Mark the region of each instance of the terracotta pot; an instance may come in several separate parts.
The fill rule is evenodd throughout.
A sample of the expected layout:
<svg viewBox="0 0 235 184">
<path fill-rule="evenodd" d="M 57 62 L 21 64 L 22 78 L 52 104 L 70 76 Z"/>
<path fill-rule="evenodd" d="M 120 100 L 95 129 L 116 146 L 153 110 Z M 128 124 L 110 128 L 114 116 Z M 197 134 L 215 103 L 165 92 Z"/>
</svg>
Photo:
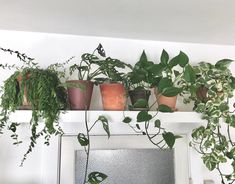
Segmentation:
<svg viewBox="0 0 235 184">
<path fill-rule="evenodd" d="M 199 87 L 196 92 L 197 97 L 201 102 L 205 103 L 209 100 L 211 99 L 207 96 L 208 90 L 208 88 L 202 85 L 202 86 Z M 223 96 L 224 92 L 223 94 L 223 91 L 218 91 L 217 90 L 216 95 L 219 97 Z"/>
<path fill-rule="evenodd" d="M 31 105 L 28 100 L 27 95 L 27 89 L 25 85 L 24 88 L 24 93 L 22 105 L 18 108 L 21 109 L 31 109 Z M 22 83 L 23 78 L 22 75 L 18 75 L 17 77 L 17 81 L 19 85 L 20 88 Z M 30 74 L 28 74 L 30 73 L 26 74 L 26 80 L 30 78 Z"/>
<path fill-rule="evenodd" d="M 207 102 L 209 100 L 207 96 L 208 88 L 205 87 L 205 86 L 201 86 L 197 89 L 196 94 L 198 99 L 203 102 Z"/>
<path fill-rule="evenodd" d="M 143 99 L 147 101 L 148 103 L 151 92 L 150 90 L 130 90 L 129 93 L 130 99 L 133 106 L 138 100 Z M 148 105 L 144 107 L 134 107 L 129 110 L 147 110 L 149 108 Z"/>
<path fill-rule="evenodd" d="M 169 97 L 162 95 L 159 96 L 158 92 L 157 94 L 157 90 L 154 90 L 155 95 L 157 99 L 158 105 L 161 105 L 162 104 L 167 106 L 171 108 L 173 110 L 171 111 L 175 111 L 177 110 L 176 107 L 177 96 Z"/>
<path fill-rule="evenodd" d="M 100 85 L 100 89 L 102 97 L 103 109 L 106 110 L 125 110 L 126 98 L 126 92 L 124 87 L 123 84 L 113 83 L 108 83 L 106 84 L 102 84 Z"/>
<path fill-rule="evenodd" d="M 93 90 L 94 83 L 90 81 L 84 80 L 68 80 L 70 81 L 66 81 L 66 83 L 76 84 L 80 84 L 84 86 L 84 89 L 83 89 L 76 87 L 68 87 L 68 97 L 70 105 L 70 109 L 75 110 L 87 110 L 90 108 L 90 104 Z"/>
</svg>

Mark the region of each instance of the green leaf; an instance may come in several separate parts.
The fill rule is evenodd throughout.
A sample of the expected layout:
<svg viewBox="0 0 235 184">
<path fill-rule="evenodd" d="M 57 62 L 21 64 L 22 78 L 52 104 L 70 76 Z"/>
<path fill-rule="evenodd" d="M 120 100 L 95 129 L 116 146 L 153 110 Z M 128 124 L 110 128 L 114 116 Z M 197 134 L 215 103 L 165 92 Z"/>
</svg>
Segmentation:
<svg viewBox="0 0 235 184">
<path fill-rule="evenodd" d="M 161 126 L 161 122 L 158 118 L 156 121 L 155 119 L 154 125 L 155 127 L 160 128 Z"/>
<path fill-rule="evenodd" d="M 230 84 L 233 89 L 235 89 L 235 77 L 231 76 L 231 83 Z"/>
<path fill-rule="evenodd" d="M 100 120 L 102 122 L 103 128 L 106 132 L 108 136 L 108 139 L 110 137 L 110 133 L 108 121 L 106 117 L 104 116 L 99 116 L 98 120 Z"/>
<path fill-rule="evenodd" d="M 179 139 L 183 137 L 179 135 L 175 135 L 175 139 Z"/>
<path fill-rule="evenodd" d="M 136 128 L 140 130 L 140 125 L 138 124 L 136 124 Z"/>
<path fill-rule="evenodd" d="M 162 78 L 159 83 L 158 85 L 158 89 L 157 89 L 159 93 L 162 93 L 163 92 L 165 88 L 172 87 L 173 85 L 172 81 L 170 81 L 172 80 L 166 77 L 164 78 Z"/>
<path fill-rule="evenodd" d="M 170 149 L 172 149 L 175 143 L 175 135 L 173 133 L 169 132 L 165 132 L 162 134 L 163 138 Z"/>
<path fill-rule="evenodd" d="M 139 62 L 144 63 L 148 61 L 147 56 L 145 52 L 145 50 L 143 50 L 143 51 L 140 58 Z"/>
<path fill-rule="evenodd" d="M 189 60 L 188 56 L 183 52 L 181 50 L 179 56 L 179 61 L 178 62 L 181 67 L 184 67 L 188 64 Z"/>
<path fill-rule="evenodd" d="M 144 108 L 148 106 L 148 104 L 147 100 L 143 99 L 138 99 L 133 106 L 135 108 Z"/>
<path fill-rule="evenodd" d="M 161 76 L 162 74 L 162 70 L 163 72 L 164 66 L 161 64 L 153 64 L 149 70 L 151 72 L 156 76 Z"/>
<path fill-rule="evenodd" d="M 89 143 L 89 141 L 83 133 L 79 133 L 77 137 L 78 140 L 81 146 L 87 146 Z"/>
<path fill-rule="evenodd" d="M 233 60 L 229 59 L 221 59 L 223 60 L 219 60 L 215 65 L 215 67 L 221 69 L 228 68 L 232 61 L 233 63 Z"/>
<path fill-rule="evenodd" d="M 129 117 L 125 117 L 122 122 L 127 123 L 129 123 L 133 120 Z"/>
<path fill-rule="evenodd" d="M 88 177 L 88 183 L 91 184 L 99 184 L 105 180 L 108 176 L 106 174 L 99 172 L 93 172 L 89 174 Z"/>
<path fill-rule="evenodd" d="M 185 67 L 184 74 L 184 78 L 187 82 L 194 83 L 196 79 L 196 75 L 193 69 L 190 65 L 188 65 Z"/>
<path fill-rule="evenodd" d="M 173 112 L 171 108 L 169 106 L 162 104 L 160 104 L 158 108 L 159 111 L 162 112 Z"/>
<path fill-rule="evenodd" d="M 210 155 L 207 155 L 203 156 L 203 161 L 207 168 L 211 171 L 215 169 L 217 162 L 216 158 L 214 156 Z"/>
<path fill-rule="evenodd" d="M 178 95 L 181 91 L 181 89 L 176 87 L 169 87 L 165 89 L 162 93 L 162 95 L 166 96 L 167 97 L 172 97 Z"/>
<path fill-rule="evenodd" d="M 167 65 L 169 58 L 169 56 L 167 52 L 163 49 L 160 60 L 162 61 L 160 62 L 164 65 Z"/>
<path fill-rule="evenodd" d="M 152 119 L 152 115 L 148 114 L 148 112 L 146 111 L 140 111 L 137 116 L 137 122 L 143 122 L 148 121 Z"/>
</svg>

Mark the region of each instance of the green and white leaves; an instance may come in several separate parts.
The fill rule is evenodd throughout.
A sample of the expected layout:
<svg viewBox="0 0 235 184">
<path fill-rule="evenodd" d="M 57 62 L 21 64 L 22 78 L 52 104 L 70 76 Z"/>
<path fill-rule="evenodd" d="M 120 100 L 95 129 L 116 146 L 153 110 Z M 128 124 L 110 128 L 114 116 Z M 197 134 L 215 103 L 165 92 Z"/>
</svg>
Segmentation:
<svg viewBox="0 0 235 184">
<path fill-rule="evenodd" d="M 204 155 L 203 157 L 203 161 L 207 168 L 211 171 L 215 169 L 218 162 L 215 155 L 213 154 L 207 154 L 209 155 Z"/>
<path fill-rule="evenodd" d="M 225 69 L 229 67 L 229 65 L 234 61 L 230 59 L 221 59 L 223 60 L 219 60 L 215 65 L 215 67 L 221 69 Z"/>
</svg>

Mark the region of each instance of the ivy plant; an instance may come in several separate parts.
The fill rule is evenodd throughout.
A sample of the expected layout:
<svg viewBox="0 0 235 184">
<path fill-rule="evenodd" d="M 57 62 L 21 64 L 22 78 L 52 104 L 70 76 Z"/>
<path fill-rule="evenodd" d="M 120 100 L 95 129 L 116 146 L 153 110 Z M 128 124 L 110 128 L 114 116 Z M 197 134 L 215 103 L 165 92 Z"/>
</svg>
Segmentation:
<svg viewBox="0 0 235 184">
<path fill-rule="evenodd" d="M 228 59 L 219 60 L 215 65 L 209 63 L 203 62 L 193 68 L 196 77 L 191 83 L 187 83 L 186 87 L 191 94 L 189 98 L 184 100 L 187 104 L 192 99 L 195 103 L 194 110 L 197 112 L 202 114 L 202 118 L 208 122 L 194 130 L 193 129 L 191 146 L 195 148 L 198 153 L 202 155 L 203 162 L 210 171 L 217 169 L 221 177 L 221 183 L 225 184 L 226 182 L 231 183 L 235 182 L 235 143 L 231 135 L 231 129 L 235 129 L 235 119 L 234 110 L 229 107 L 229 100 L 234 97 L 235 83 L 235 79 L 228 67 L 232 60 Z M 224 173 L 220 166 L 225 165 L 231 168 L 231 173 Z M 233 105 L 234 109 L 235 105 Z"/>
</svg>

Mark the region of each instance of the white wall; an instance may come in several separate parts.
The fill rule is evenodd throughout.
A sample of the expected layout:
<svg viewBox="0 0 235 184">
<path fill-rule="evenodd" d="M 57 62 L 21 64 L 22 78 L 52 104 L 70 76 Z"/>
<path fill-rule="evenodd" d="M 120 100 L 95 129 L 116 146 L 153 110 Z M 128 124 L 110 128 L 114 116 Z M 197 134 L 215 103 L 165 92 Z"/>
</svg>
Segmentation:
<svg viewBox="0 0 235 184">
<path fill-rule="evenodd" d="M 181 50 L 187 53 L 193 64 L 202 61 L 214 63 L 220 59 L 225 58 L 235 59 L 235 46 L 215 45 L 192 44 L 188 43 L 159 42 L 155 41 L 133 40 L 96 37 L 87 37 L 67 35 L 36 33 L 24 32 L 0 31 L 0 47 L 9 48 L 23 52 L 37 60 L 43 68 L 52 63 L 64 61 L 72 56 L 79 56 L 85 52 L 92 52 L 98 43 L 102 43 L 106 51 L 106 54 L 113 57 L 129 63 L 135 63 L 144 49 L 151 60 L 158 61 L 163 48 L 167 50 L 170 56 L 175 56 Z M 37 184 L 41 183 L 41 159 L 42 145 L 39 143 L 33 153 L 29 157 L 25 164 L 25 168 L 18 168 L 21 157 L 26 150 L 27 146 L 23 146 L 16 148 L 11 145 L 11 140 L 5 135 L 0 138 L 0 183 L 7 184 Z M 91 109 L 101 109 L 101 104 L 98 87 L 96 87 L 92 105 L 91 104 Z M 0 63 L 7 63 L 19 62 L 13 58 L 9 57 L 4 54 L 0 53 Z M 1 76 L 0 83 L 2 83 L 11 72 L 1 70 Z M 178 105 L 179 110 L 192 110 L 188 107 L 185 107 L 179 103 Z M 220 183 L 218 179 L 210 174 L 205 169 L 205 178 L 213 177 Z M 235 72 L 235 63 L 231 67 L 232 71 Z M 25 132 L 23 127 L 20 132 Z M 27 139 L 27 134 L 22 138 Z"/>
</svg>

